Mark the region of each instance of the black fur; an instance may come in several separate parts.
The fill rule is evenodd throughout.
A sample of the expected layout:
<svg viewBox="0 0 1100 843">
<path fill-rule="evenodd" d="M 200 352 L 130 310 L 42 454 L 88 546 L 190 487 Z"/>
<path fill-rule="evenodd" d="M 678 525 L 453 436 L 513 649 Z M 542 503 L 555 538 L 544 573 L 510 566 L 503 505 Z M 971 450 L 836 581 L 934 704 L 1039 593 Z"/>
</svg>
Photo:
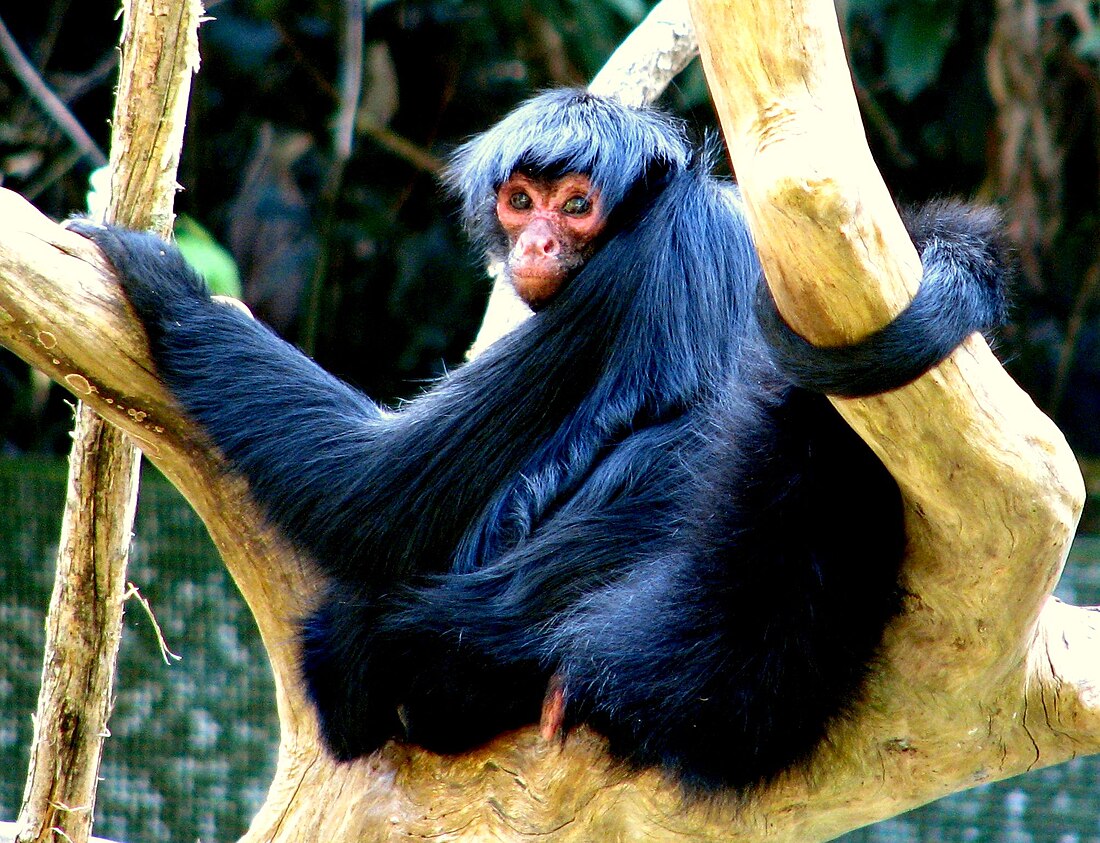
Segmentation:
<svg viewBox="0 0 1100 843">
<path fill-rule="evenodd" d="M 852 348 L 816 350 L 769 321 L 770 350 L 756 317 L 761 274 L 734 188 L 713 179 L 675 121 L 566 90 L 541 96 L 459 151 L 451 180 L 478 241 L 497 242 L 491 210 L 495 188 L 516 167 L 543 174 L 579 169 L 592 174 L 613 221 L 600 249 L 552 302 L 516 331 L 395 414 L 379 408 L 236 310 L 215 304 L 173 248 L 150 236 L 77 223 L 109 256 L 146 331 L 160 376 L 239 472 L 274 523 L 315 559 L 326 577 L 325 594 L 301 624 L 302 672 L 330 750 L 340 759 L 355 758 L 396 737 L 442 751 L 460 751 L 511 727 L 536 721 L 551 675 L 564 683 L 567 723 L 588 723 L 607 736 L 614 754 L 631 764 L 660 766 L 698 788 L 750 787 L 809 756 L 833 722 L 857 700 L 886 623 L 898 608 L 898 568 L 905 546 L 899 490 L 882 466 L 818 391 L 864 393 L 903 384 L 945 355 L 970 331 L 987 327 L 1003 312 L 1002 262 L 987 243 L 995 227 L 953 209 L 916 219 L 927 280 L 913 306 L 880 334 Z"/>
</svg>

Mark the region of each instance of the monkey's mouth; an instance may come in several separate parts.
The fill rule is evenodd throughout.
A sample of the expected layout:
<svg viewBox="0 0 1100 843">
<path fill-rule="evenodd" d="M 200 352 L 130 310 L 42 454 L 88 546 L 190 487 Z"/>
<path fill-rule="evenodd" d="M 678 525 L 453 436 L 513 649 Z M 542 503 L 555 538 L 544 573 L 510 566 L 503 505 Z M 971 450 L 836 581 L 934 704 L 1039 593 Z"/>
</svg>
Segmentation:
<svg viewBox="0 0 1100 843">
<path fill-rule="evenodd" d="M 531 283 L 554 283 L 559 284 L 575 273 L 584 264 L 584 256 L 578 255 L 572 255 L 566 256 L 558 255 L 543 258 L 527 256 L 522 259 L 509 262 L 508 269 L 512 278 L 517 279 L 529 279 Z"/>
<path fill-rule="evenodd" d="M 512 270 L 509 274 L 510 281 L 516 293 L 529 307 L 536 310 L 551 300 L 569 275 L 558 263 L 547 268 L 526 266 L 520 271 Z"/>
<path fill-rule="evenodd" d="M 559 283 L 567 277 L 568 273 L 559 263 L 548 263 L 544 266 L 536 266 L 526 265 L 520 270 L 513 269 L 511 275 L 517 282 L 536 283 Z"/>
</svg>

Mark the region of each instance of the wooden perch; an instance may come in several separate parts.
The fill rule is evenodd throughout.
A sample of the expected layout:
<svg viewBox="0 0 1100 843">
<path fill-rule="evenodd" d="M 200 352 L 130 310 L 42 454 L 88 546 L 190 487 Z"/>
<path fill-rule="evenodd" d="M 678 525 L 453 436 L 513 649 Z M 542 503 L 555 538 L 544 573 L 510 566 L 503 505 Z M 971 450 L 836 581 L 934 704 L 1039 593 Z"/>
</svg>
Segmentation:
<svg viewBox="0 0 1100 843">
<path fill-rule="evenodd" d="M 275 782 L 244 841 L 344 841 L 420 837 L 451 840 L 520 840 L 542 835 L 556 840 L 823 840 L 966 787 L 1100 750 L 1100 612 L 1063 605 L 1049 596 L 1066 554 L 1083 498 L 1082 480 L 1063 437 L 1006 375 L 980 339 L 972 338 L 940 367 L 910 386 L 880 397 L 837 404 L 897 477 L 907 501 L 910 548 L 904 571 L 909 596 L 902 616 L 892 625 L 865 704 L 836 729 L 813 762 L 750 797 L 693 804 L 656 772 L 630 773 L 608 763 L 599 737 L 580 729 L 560 745 L 543 742 L 532 727 L 502 736 L 477 752 L 450 759 L 396 744 L 353 764 L 335 764 L 319 746 L 316 723 L 297 681 L 295 627 L 316 589 L 305 560 L 264 524 L 245 488 L 174 405 L 153 375 L 143 336 L 94 246 L 46 220 L 15 194 L 0 191 L 0 341 L 128 431 L 200 513 L 256 618 L 274 670 L 282 736 Z M 919 280 L 919 265 L 865 146 L 830 0 L 698 0 L 692 4 L 710 80 L 767 272 L 782 310 L 797 329 L 818 342 L 857 336 L 884 323 L 902 307 Z"/>
<path fill-rule="evenodd" d="M 55 581 L 47 618 L 43 673 L 17 838 L 22 843 L 63 839 L 71 843 L 86 843 L 92 826 L 102 750 L 114 701 L 113 683 L 127 591 L 126 574 L 137 502 L 140 453 L 118 428 L 109 424 L 90 406 L 80 401 L 77 407 Z M 113 118 L 110 170 L 111 186 L 104 211 L 107 220 L 137 228 L 154 228 L 163 235 L 171 233 L 177 172 L 192 72 L 198 65 L 197 31 L 201 8 L 196 0 L 129 0 L 124 4 L 119 81 Z"/>
</svg>

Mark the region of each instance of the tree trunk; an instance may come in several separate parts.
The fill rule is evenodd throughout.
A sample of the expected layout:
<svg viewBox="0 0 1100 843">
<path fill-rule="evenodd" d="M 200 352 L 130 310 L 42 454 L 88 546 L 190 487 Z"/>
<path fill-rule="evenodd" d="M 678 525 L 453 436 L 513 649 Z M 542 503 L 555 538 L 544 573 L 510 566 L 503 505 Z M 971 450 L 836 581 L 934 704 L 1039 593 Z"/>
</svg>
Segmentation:
<svg viewBox="0 0 1100 843">
<path fill-rule="evenodd" d="M 113 702 L 113 680 L 121 634 L 127 563 L 137 500 L 140 453 L 117 426 L 107 424 L 91 405 L 78 404 L 56 578 L 48 616 L 43 673 L 27 781 L 18 823 L 20 843 L 61 840 L 86 843 L 91 829 L 102 747 Z M 201 7 L 193 0 L 131 0 L 125 6 L 118 93 L 112 122 L 111 189 L 105 213 L 106 220 L 171 235 L 176 179 L 192 71 L 197 67 L 197 30 Z M 50 349 L 53 335 L 43 329 L 37 340 Z"/>
</svg>

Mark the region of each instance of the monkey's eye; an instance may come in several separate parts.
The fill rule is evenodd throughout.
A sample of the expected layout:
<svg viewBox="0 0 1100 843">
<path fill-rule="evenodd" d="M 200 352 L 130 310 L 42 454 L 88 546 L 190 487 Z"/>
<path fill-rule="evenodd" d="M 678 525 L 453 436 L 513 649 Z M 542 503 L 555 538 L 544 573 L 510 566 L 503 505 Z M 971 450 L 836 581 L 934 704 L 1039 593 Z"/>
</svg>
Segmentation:
<svg viewBox="0 0 1100 843">
<path fill-rule="evenodd" d="M 509 203 L 512 208 L 521 211 L 530 209 L 533 203 L 531 197 L 526 192 L 518 191 L 509 196 Z"/>
<path fill-rule="evenodd" d="M 572 216 L 580 216 L 588 213 L 592 207 L 592 203 L 588 198 L 581 196 L 574 196 L 567 200 L 562 206 L 563 213 Z"/>
</svg>

